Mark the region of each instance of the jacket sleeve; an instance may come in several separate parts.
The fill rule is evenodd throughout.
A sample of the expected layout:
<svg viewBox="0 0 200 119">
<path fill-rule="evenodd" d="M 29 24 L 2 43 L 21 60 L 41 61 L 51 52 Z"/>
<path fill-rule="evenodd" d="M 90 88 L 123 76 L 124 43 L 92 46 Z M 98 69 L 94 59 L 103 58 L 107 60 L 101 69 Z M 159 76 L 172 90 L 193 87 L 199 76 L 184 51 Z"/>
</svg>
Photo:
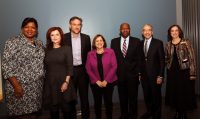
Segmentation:
<svg viewBox="0 0 200 119">
<path fill-rule="evenodd" d="M 160 71 L 159 76 L 163 77 L 164 75 L 165 61 L 165 55 L 163 43 L 164 42 L 160 41 L 159 50 L 159 54 L 158 52 L 159 56 L 160 66 Z"/>
<path fill-rule="evenodd" d="M 189 55 L 190 69 L 190 75 L 192 76 L 196 76 L 196 63 L 194 50 L 192 46 L 190 41 L 188 40 L 187 39 L 186 43 Z"/>
<path fill-rule="evenodd" d="M 96 83 L 98 80 L 94 73 L 92 69 L 91 60 L 91 55 L 92 54 L 88 53 L 85 67 L 87 72 L 87 74 L 88 74 L 92 84 Z"/>
<path fill-rule="evenodd" d="M 17 64 L 16 66 L 17 63 L 17 58 L 16 60 L 15 55 L 17 51 L 17 45 L 14 41 L 13 43 L 13 40 L 9 40 L 7 41 L 6 41 L 4 50 L 3 54 L 2 63 L 2 68 L 4 79 L 8 79 L 9 78 L 17 75 L 17 71 L 16 73 L 17 67 L 16 68 Z"/>
<path fill-rule="evenodd" d="M 111 83 L 116 80 L 118 80 L 114 77 L 116 77 L 117 63 L 115 54 L 113 50 L 111 48 L 111 56 L 110 54 L 111 58 L 110 56 L 111 64 L 110 69 L 106 76 L 105 75 L 105 80 L 109 82 L 110 83 Z"/>
</svg>

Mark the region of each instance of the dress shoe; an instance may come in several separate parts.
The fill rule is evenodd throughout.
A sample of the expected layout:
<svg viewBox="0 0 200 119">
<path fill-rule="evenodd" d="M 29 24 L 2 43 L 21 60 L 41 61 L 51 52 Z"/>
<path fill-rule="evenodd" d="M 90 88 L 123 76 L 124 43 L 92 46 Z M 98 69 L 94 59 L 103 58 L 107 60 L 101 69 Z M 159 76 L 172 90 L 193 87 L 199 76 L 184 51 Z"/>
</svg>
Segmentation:
<svg viewBox="0 0 200 119">
<path fill-rule="evenodd" d="M 151 117 L 152 116 L 151 112 L 147 112 L 143 114 L 140 119 L 147 119 Z"/>
<path fill-rule="evenodd" d="M 180 118 L 180 114 L 177 110 L 176 112 L 173 119 L 179 119 Z"/>
<path fill-rule="evenodd" d="M 187 119 L 187 114 L 186 113 L 182 113 L 180 117 L 180 119 Z"/>
</svg>

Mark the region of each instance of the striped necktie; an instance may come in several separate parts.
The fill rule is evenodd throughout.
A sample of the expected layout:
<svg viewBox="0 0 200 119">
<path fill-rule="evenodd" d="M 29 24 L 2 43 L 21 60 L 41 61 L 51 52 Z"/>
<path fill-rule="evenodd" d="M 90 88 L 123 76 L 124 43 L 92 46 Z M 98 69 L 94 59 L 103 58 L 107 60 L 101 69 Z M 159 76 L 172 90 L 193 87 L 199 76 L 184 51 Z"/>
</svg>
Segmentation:
<svg viewBox="0 0 200 119">
<path fill-rule="evenodd" d="M 124 57 L 125 57 L 127 52 L 126 39 L 124 39 L 122 51 Z"/>
</svg>

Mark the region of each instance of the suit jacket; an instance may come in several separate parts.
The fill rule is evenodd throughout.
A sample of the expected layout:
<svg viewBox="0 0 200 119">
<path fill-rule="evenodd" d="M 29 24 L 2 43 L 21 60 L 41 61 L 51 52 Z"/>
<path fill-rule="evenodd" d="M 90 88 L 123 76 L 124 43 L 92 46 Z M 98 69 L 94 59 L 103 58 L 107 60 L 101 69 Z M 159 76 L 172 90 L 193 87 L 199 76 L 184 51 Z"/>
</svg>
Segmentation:
<svg viewBox="0 0 200 119">
<path fill-rule="evenodd" d="M 117 71 L 117 63 L 114 51 L 111 49 L 106 48 L 105 47 L 104 52 L 102 56 L 102 62 L 103 68 L 104 80 L 105 80 L 109 83 L 111 83 L 117 80 L 116 69 Z M 98 71 L 98 65 L 97 61 L 96 50 L 93 50 L 89 52 L 87 57 L 86 68 L 88 74 L 90 78 L 91 83 L 94 84 L 99 80 L 101 79 Z"/>
<path fill-rule="evenodd" d="M 142 69 L 141 71 L 142 75 L 147 75 L 145 76 L 151 77 L 156 79 L 155 77 L 159 76 L 163 77 L 164 75 L 165 59 L 165 54 L 164 50 L 163 43 L 162 41 L 154 38 L 152 38 L 147 54 L 146 58 L 144 52 L 144 51 L 142 52 L 141 65 L 141 69 Z M 142 51 L 144 47 L 144 40 L 141 41 L 141 45 Z"/>
<path fill-rule="evenodd" d="M 85 65 L 87 57 L 88 52 L 91 51 L 91 43 L 89 35 L 88 35 L 81 33 L 80 32 L 81 44 L 81 50 L 82 64 Z M 70 40 L 72 40 L 71 36 L 71 32 L 64 34 L 64 45 L 67 45 L 71 47 L 72 49 L 72 41 Z"/>
<path fill-rule="evenodd" d="M 118 64 L 117 73 L 119 80 L 119 81 L 124 79 L 124 77 L 128 76 L 128 79 L 135 79 L 136 76 L 138 76 L 140 70 L 140 66 L 139 63 L 141 51 L 140 44 L 140 40 L 137 38 L 129 36 L 129 42 L 127 52 L 125 57 L 124 58 L 123 54 L 121 50 L 121 44 L 120 46 L 121 38 L 121 37 L 116 38 L 112 39 L 111 43 L 111 47 L 114 51 L 116 56 L 117 62 Z"/>
</svg>

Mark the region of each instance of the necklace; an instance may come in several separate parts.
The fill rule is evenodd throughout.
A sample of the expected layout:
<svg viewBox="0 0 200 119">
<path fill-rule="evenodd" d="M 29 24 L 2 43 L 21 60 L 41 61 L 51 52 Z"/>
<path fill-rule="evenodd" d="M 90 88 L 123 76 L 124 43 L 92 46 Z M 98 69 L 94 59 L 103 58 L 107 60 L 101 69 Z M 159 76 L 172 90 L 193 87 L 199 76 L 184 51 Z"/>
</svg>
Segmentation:
<svg viewBox="0 0 200 119">
<path fill-rule="evenodd" d="M 103 54 L 104 50 L 105 49 L 99 49 L 98 51 L 97 49 L 97 54 Z"/>
</svg>

